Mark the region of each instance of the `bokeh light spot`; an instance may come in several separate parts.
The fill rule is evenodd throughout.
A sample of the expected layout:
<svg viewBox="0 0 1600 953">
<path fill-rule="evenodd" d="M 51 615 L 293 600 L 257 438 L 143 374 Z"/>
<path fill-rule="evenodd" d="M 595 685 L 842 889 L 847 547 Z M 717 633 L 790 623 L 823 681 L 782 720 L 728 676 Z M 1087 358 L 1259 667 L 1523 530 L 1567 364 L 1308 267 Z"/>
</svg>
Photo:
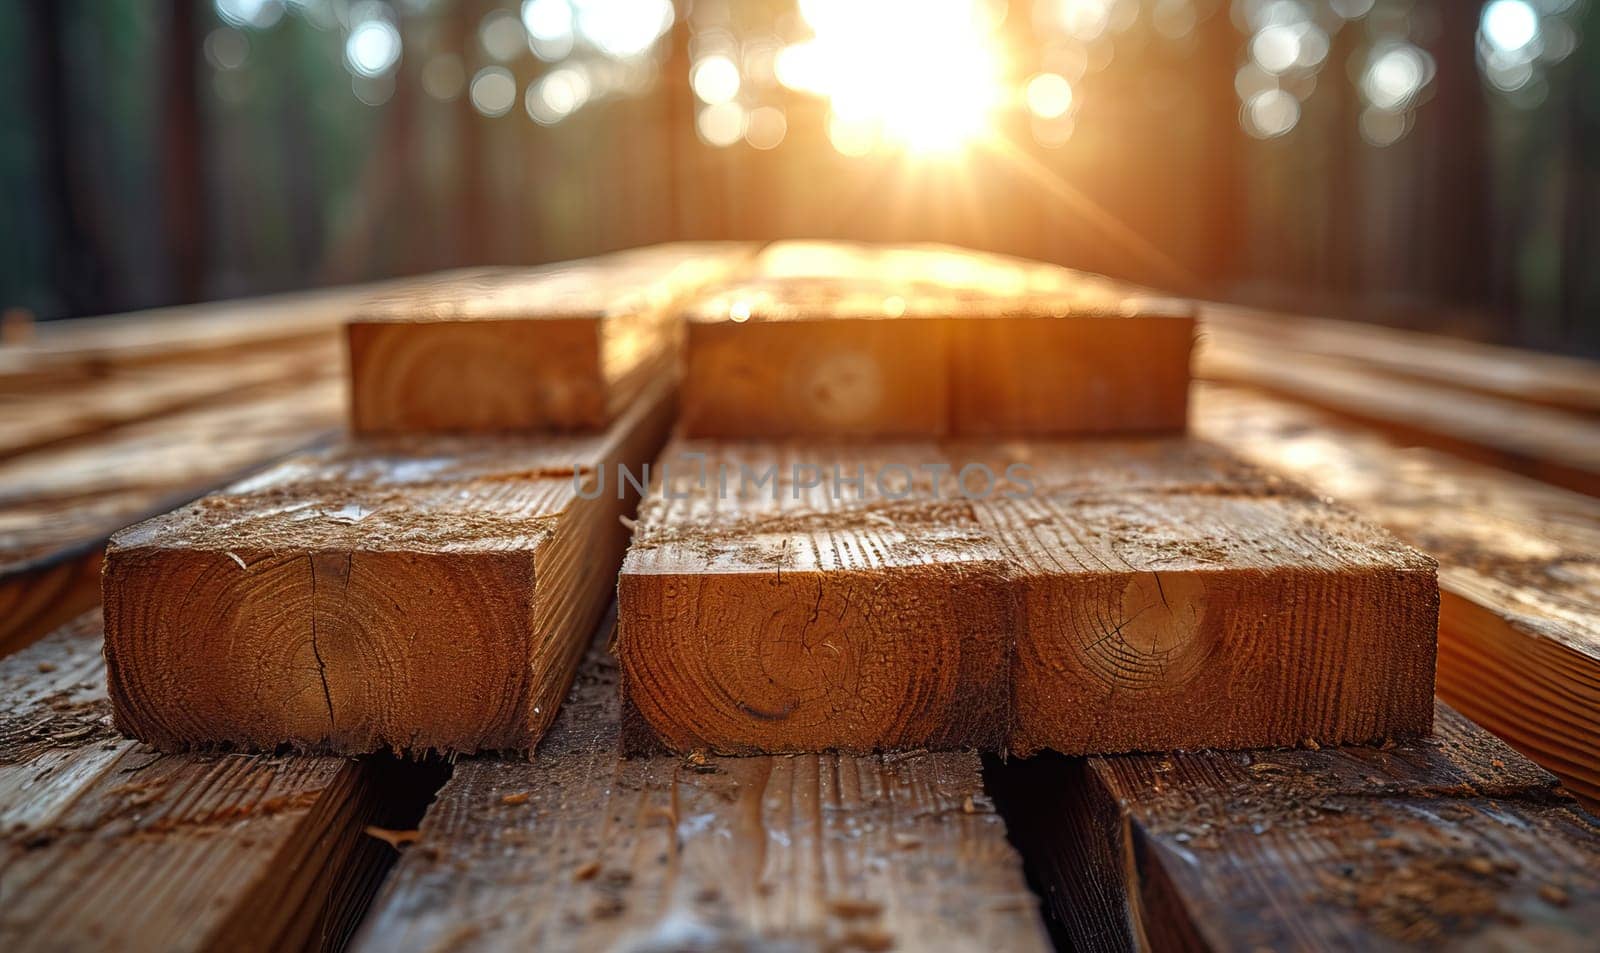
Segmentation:
<svg viewBox="0 0 1600 953">
<path fill-rule="evenodd" d="M 510 111 L 517 99 L 517 84 L 510 71 L 500 65 L 480 69 L 470 84 L 470 100 L 477 111 L 486 116 L 499 117 Z"/>
<path fill-rule="evenodd" d="M 1041 73 L 1032 77 L 1027 84 L 1025 96 L 1029 110 L 1036 116 L 1046 119 L 1054 119 L 1065 115 L 1071 107 L 1073 95 L 1071 86 L 1065 78 L 1056 73 Z"/>
</svg>

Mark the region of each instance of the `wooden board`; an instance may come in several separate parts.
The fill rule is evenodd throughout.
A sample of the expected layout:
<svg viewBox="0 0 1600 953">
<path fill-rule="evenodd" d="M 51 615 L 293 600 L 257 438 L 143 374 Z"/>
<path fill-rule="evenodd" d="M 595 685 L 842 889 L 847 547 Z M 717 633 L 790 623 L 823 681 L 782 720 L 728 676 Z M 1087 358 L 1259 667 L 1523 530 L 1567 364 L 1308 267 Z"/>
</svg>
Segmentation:
<svg viewBox="0 0 1600 953">
<path fill-rule="evenodd" d="M 277 457 L 332 436 L 342 414 L 342 385 L 327 378 L 263 391 L 113 429 L 90 438 L 0 462 L 0 654 L 15 650 L 100 601 L 100 557 L 107 539 L 117 530 L 185 503 L 204 492 L 241 477 Z"/>
<path fill-rule="evenodd" d="M 96 612 L 0 663 L 0 896 L 0 945 L 9 951 L 106 949 L 261 950 L 335 947 L 393 856 L 390 848 L 363 834 L 364 825 L 387 820 L 384 799 L 404 784 L 362 763 L 331 757 L 298 758 L 226 755 L 160 755 L 118 736 L 111 724 Z"/>
<path fill-rule="evenodd" d="M 1358 322 L 1323 319 L 1207 303 L 1201 307 L 1207 332 L 1225 346 L 1236 337 L 1251 346 L 1338 359 L 1398 377 L 1591 415 L 1600 414 L 1600 366 L 1591 361 Z"/>
<path fill-rule="evenodd" d="M 284 348 L 269 349 L 229 359 L 114 370 L 97 379 L 52 387 L 29 387 L 26 393 L 0 395 L 0 460 L 99 434 L 120 426 L 194 408 L 201 408 L 335 377 L 339 364 L 335 340 L 331 335 L 321 341 Z"/>
<path fill-rule="evenodd" d="M 618 522 L 633 500 L 611 481 L 592 495 L 577 488 L 622 463 L 636 470 L 659 448 L 671 415 L 665 384 L 648 393 L 604 434 L 545 438 L 397 438 L 357 443 L 294 459 L 199 502 L 118 533 L 107 549 L 105 576 L 108 666 L 118 727 L 164 751 L 217 744 L 267 750 L 283 744 L 351 754 L 388 748 L 415 753 L 530 748 L 553 719 L 596 617 L 607 602 L 627 535 Z"/>
<path fill-rule="evenodd" d="M 1330 411 L 1379 430 L 1397 442 L 1434 448 L 1591 495 L 1600 495 L 1600 422 L 1578 414 L 1376 373 L 1347 362 L 1250 345 L 1236 338 L 1206 342 L 1197 361 L 1200 376 L 1208 380 L 1253 386 Z"/>
<path fill-rule="evenodd" d="M 761 949 L 806 951 L 965 950 L 1043 951 L 1049 947 L 1003 823 L 984 794 L 977 755 L 956 753 L 884 756 L 810 755 L 738 758 L 619 758 L 617 674 L 600 643 L 532 763 L 474 759 L 460 760 L 354 942 L 354 950 L 466 951 L 517 948 L 546 950 Z"/>
<path fill-rule="evenodd" d="M 1004 743 L 1008 714 L 1008 673 L 1013 600 L 1000 552 L 961 502 L 934 500 L 932 477 L 915 469 L 921 462 L 945 459 L 934 444 L 718 443 L 673 442 L 661 456 L 667 470 L 645 504 L 619 580 L 619 659 L 629 705 L 624 742 L 630 751 L 704 749 L 729 754 L 840 749 L 861 752 L 892 748 L 998 748 Z M 843 474 L 865 473 L 863 500 L 835 499 L 830 480 L 836 464 Z M 708 479 L 702 484 L 692 454 L 703 454 Z M 909 482 L 878 487 L 878 473 Z M 830 478 L 812 487 L 810 466 Z M 757 489 L 757 479 L 770 471 L 773 481 Z M 728 473 L 729 490 L 723 497 L 721 473 Z"/>
<path fill-rule="evenodd" d="M 628 749 L 737 753 L 930 747 L 1092 752 L 1361 741 L 1427 732 L 1431 715 L 1437 591 L 1432 562 L 1376 528 L 1206 444 L 1168 438 L 1107 442 L 759 443 L 676 441 L 668 447 L 619 579 L 619 659 L 627 709 L 624 742 Z M 977 465 L 1018 480 L 985 486 Z M 859 488 L 834 477 L 866 474 Z"/>
<path fill-rule="evenodd" d="M 1600 554 L 1600 504 L 1591 498 L 1430 451 L 1399 449 L 1328 414 L 1236 388 L 1206 386 L 1196 400 L 1196 426 L 1202 434 L 1225 443 L 1251 459 L 1346 502 L 1438 559 L 1441 597 L 1438 686 L 1441 697 L 1555 773 L 1579 796 L 1600 805 Z"/>
<path fill-rule="evenodd" d="M 479 433 L 601 429 L 676 361 L 677 328 L 670 308 L 677 297 L 727 272 L 750 253 L 744 245 L 690 243 L 641 249 L 531 270 L 506 270 L 490 275 L 446 278 L 372 301 L 348 324 L 353 430 L 365 434 L 464 432 Z"/>
<path fill-rule="evenodd" d="M 1375 526 L 1203 443 L 1175 440 L 1006 446 L 991 469 L 999 473 L 1017 461 L 1030 464 L 1033 489 L 1027 499 L 974 501 L 976 520 L 1005 552 L 1020 599 L 1012 673 L 1014 705 L 1010 750 L 1024 755 L 1046 749 L 1072 754 L 1361 742 L 1426 733 L 1431 722 L 1438 593 L 1433 563 Z"/>
<path fill-rule="evenodd" d="M 1128 292 L 1103 279 L 1047 267 L 1001 266 L 995 259 L 945 250 L 781 241 L 758 256 L 752 279 L 720 288 L 685 308 L 688 336 L 682 422 L 687 435 L 708 437 L 881 436 L 924 437 L 1009 434 L 1061 435 L 1183 430 L 1193 321 L 1190 305 Z"/>
<path fill-rule="evenodd" d="M 28 388 L 90 382 L 129 369 L 226 360 L 270 350 L 336 342 L 339 325 L 368 297 L 397 291 L 417 282 L 491 274 L 498 269 L 480 267 L 375 283 L 146 310 L 125 314 L 39 323 L 32 326 L 33 335 L 25 342 L 0 346 L 0 393 L 25 392 Z"/>
<path fill-rule="evenodd" d="M 1016 762 L 990 774 L 1031 872 L 1074 949 L 1314 949 L 1318 950 L 1493 949 L 1590 950 L 1594 944 L 1594 924 L 1600 911 L 1600 827 L 1556 786 L 1556 780 L 1453 711 L 1440 706 L 1437 738 L 1366 748 L 1157 755 Z"/>
</svg>

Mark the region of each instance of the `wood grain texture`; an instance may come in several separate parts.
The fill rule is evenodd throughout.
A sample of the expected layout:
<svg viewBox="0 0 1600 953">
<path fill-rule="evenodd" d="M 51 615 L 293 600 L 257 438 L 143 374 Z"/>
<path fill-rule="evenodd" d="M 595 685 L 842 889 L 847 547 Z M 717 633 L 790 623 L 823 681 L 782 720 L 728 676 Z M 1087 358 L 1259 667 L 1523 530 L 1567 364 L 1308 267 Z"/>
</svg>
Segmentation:
<svg viewBox="0 0 1600 953">
<path fill-rule="evenodd" d="M 1345 361 L 1303 354 L 1291 354 L 1236 338 L 1204 338 L 1197 362 L 1200 376 L 1211 381 L 1252 386 L 1327 410 L 1383 432 L 1396 442 L 1433 448 L 1594 496 L 1600 495 L 1600 421 L 1578 414 L 1378 373 Z"/>
<path fill-rule="evenodd" d="M 1184 426 L 1193 317 L 1189 305 L 1138 294 L 1096 276 L 935 247 L 862 246 L 842 243 L 778 242 L 761 252 L 749 280 L 721 288 L 686 307 L 687 345 L 683 425 L 689 436 L 719 437 L 870 436 L 937 437 L 949 434 L 1082 434 L 1181 430 Z"/>
<path fill-rule="evenodd" d="M 681 295 L 720 276 L 747 258 L 751 250 L 737 243 L 686 243 L 645 248 L 530 270 L 513 270 L 413 284 L 403 292 L 372 300 L 348 325 L 352 429 L 363 434 L 466 432 L 477 433 L 602 429 L 675 362 L 679 333 L 670 308 Z"/>
<path fill-rule="evenodd" d="M 414 753 L 530 748 L 553 719 L 595 619 L 608 601 L 627 535 L 618 520 L 633 504 L 624 487 L 582 494 L 577 486 L 622 463 L 636 470 L 660 447 L 670 416 L 669 389 L 662 383 L 602 434 L 543 438 L 390 438 L 360 442 L 297 458 L 189 506 L 122 531 L 108 546 L 104 579 L 109 674 L 118 727 L 164 751 L 217 744 L 267 750 L 281 745 L 354 754 L 386 748 Z"/>
<path fill-rule="evenodd" d="M 1004 743 L 1013 599 L 999 552 L 961 501 L 934 499 L 932 476 L 912 468 L 944 458 L 933 444 L 727 444 L 675 442 L 663 453 L 657 485 L 644 505 L 620 579 L 618 655 L 629 705 L 624 742 L 631 752 L 660 744 L 677 752 L 704 749 L 729 754 L 840 749 L 859 752 L 897 748 L 996 748 Z M 836 467 L 845 475 L 864 474 L 862 499 L 835 496 L 830 479 L 809 485 Z M 875 476 L 893 466 L 904 467 L 905 484 L 880 486 Z M 703 453 L 706 481 L 689 461 Z M 759 489 L 743 473 L 773 477 Z"/>
<path fill-rule="evenodd" d="M 244 757 L 235 755 L 160 755 L 118 736 L 112 726 L 101 651 L 98 613 L 93 613 L 0 663 L 0 895 L 0 945 L 9 950 L 271 950 L 336 945 L 354 909 L 364 903 L 389 849 L 361 833 L 379 808 L 371 771 L 356 762 L 335 758 Z"/>
<path fill-rule="evenodd" d="M 1020 599 L 1012 674 L 1014 705 L 1010 749 L 1024 755 L 1045 749 L 1074 754 L 1205 747 L 1227 748 L 1364 741 L 1427 733 L 1432 712 L 1434 647 L 1438 599 L 1433 562 L 1374 526 L 1201 442 L 1160 440 L 1006 447 L 1009 456 L 1030 464 L 1034 489 L 1027 499 L 974 501 L 975 517 L 1005 552 Z"/>
<path fill-rule="evenodd" d="M 1433 563 L 1385 532 L 1210 445 L 1177 437 L 1122 441 L 885 443 L 676 441 L 661 458 L 669 468 L 645 502 L 619 584 L 619 656 L 626 699 L 624 746 L 727 753 L 965 747 L 1074 753 L 1368 741 L 1427 732 L 1432 712 L 1434 640 L 1438 601 Z M 970 467 L 1017 478 L 986 486 Z M 916 479 L 885 488 L 877 477 L 903 472 Z M 866 473 L 860 488 L 838 479 Z M 750 473 L 774 475 L 759 487 Z"/>
<path fill-rule="evenodd" d="M 1196 400 L 1196 426 L 1202 434 L 1227 444 L 1243 455 L 1351 505 L 1438 560 L 1441 597 L 1437 690 L 1442 698 L 1559 776 L 1578 796 L 1600 804 L 1600 582 L 1600 504 L 1589 497 L 1426 450 L 1396 448 L 1375 434 L 1343 423 L 1331 415 L 1236 388 L 1206 386 Z"/>
<path fill-rule="evenodd" d="M 1557 787 L 1555 779 L 1458 714 L 1441 705 L 1435 738 L 1374 747 L 1105 757 L 1073 762 L 1054 758 L 1008 765 L 989 774 L 1031 867 L 1075 949 L 1090 950 L 1160 949 L 1387 950 L 1430 948 L 1592 950 L 1600 897 L 1600 826 Z"/>
<path fill-rule="evenodd" d="M 1391 328 L 1373 324 L 1267 312 L 1233 306 L 1205 303 L 1202 308 L 1206 332 L 1226 347 L 1228 341 L 1241 338 L 1247 345 L 1341 360 L 1390 375 L 1588 415 L 1600 415 L 1600 364 L 1577 358 L 1491 345 L 1446 336 Z"/>
<path fill-rule="evenodd" d="M 532 763 L 460 760 L 355 941 L 355 951 L 604 950 L 966 951 L 1041 951 L 1049 948 L 1015 854 L 982 786 L 977 755 L 960 753 L 885 756 L 809 755 L 732 758 L 619 757 L 617 675 L 600 643 Z"/>
<path fill-rule="evenodd" d="M 239 478 L 279 456 L 332 436 L 341 416 L 342 386 L 335 380 L 325 379 L 305 385 L 287 385 L 113 429 L 89 438 L 0 462 L 0 654 L 14 650 L 99 602 L 101 554 L 106 540 L 118 529 L 181 505 L 217 485 Z"/>
</svg>

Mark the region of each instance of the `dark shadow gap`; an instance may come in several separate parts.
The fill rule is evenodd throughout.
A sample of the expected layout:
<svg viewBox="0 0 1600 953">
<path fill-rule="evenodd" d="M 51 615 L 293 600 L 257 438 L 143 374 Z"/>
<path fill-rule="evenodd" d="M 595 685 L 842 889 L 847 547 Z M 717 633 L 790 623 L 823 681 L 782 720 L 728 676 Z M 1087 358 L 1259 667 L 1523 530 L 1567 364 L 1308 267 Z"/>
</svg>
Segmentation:
<svg viewBox="0 0 1600 953">
<path fill-rule="evenodd" d="M 984 785 L 1006 825 L 1008 839 L 1022 857 L 1029 886 L 1038 896 L 1051 941 L 1061 951 L 1127 951 L 1135 949 L 1115 844 L 1116 805 L 1098 803 L 1087 780 L 1085 759 L 1046 754 L 1026 759 L 985 754 L 983 758 Z"/>
<path fill-rule="evenodd" d="M 308 949 L 329 953 L 345 949 L 403 852 L 413 848 L 402 842 L 392 843 L 389 837 L 415 831 L 443 785 L 451 778 L 453 763 L 434 755 L 418 761 L 384 752 L 362 758 L 362 808 L 353 835 L 359 839 L 324 896 L 317 927 L 309 937 Z"/>
</svg>

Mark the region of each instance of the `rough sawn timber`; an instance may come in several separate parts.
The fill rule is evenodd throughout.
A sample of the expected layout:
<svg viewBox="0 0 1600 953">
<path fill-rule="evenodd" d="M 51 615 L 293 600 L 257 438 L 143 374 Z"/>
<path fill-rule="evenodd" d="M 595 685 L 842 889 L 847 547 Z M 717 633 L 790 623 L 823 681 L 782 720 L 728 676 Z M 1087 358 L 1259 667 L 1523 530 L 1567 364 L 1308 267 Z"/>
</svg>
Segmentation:
<svg viewBox="0 0 1600 953">
<path fill-rule="evenodd" d="M 1014 706 L 1008 747 L 1023 756 L 1045 749 L 1071 754 L 1362 742 L 1427 733 L 1432 713 L 1438 594 L 1434 562 L 1353 514 L 1202 441 L 1175 439 L 1089 443 L 1005 444 L 990 450 L 995 473 L 1022 462 L 1030 467 L 1032 490 L 1024 499 L 991 498 L 971 504 L 978 521 L 1004 552 L 1019 599 L 1012 675 Z M 978 455 L 950 449 L 953 459 Z"/>
<path fill-rule="evenodd" d="M 161 755 L 116 734 L 106 696 L 98 614 L 94 612 L 0 662 L 0 897 L 0 946 L 14 953 L 109 949 L 191 951 L 307 949 L 336 945 L 388 862 L 391 848 L 363 834 L 364 825 L 382 819 L 380 797 L 370 766 L 342 758 L 201 754 Z"/>
<path fill-rule="evenodd" d="M 1440 705 L 1436 737 L 1367 747 L 1097 757 L 1078 762 L 1054 757 L 998 766 L 989 776 L 1037 885 L 1075 950 L 1290 950 L 1537 949 L 1555 952 L 1593 949 L 1595 919 L 1600 916 L 1600 826 L 1557 786 L 1557 780 L 1457 713 Z"/>
<path fill-rule="evenodd" d="M 327 378 L 256 393 L 119 427 L 67 444 L 0 461 L 0 655 L 21 647 L 100 602 L 100 562 L 107 539 L 121 528 L 184 504 L 211 489 L 238 479 L 281 456 L 333 437 L 342 415 L 342 388 L 337 380 Z"/>
<path fill-rule="evenodd" d="M 1593 498 L 1428 450 L 1395 448 L 1377 435 L 1346 424 L 1329 414 L 1240 389 L 1206 385 L 1199 390 L 1196 403 L 1197 430 L 1254 461 L 1351 505 L 1439 561 L 1440 607 L 1438 690 L 1440 697 L 1553 772 L 1589 804 L 1600 804 L 1600 517 L 1600 503 Z"/>
<path fill-rule="evenodd" d="M 619 659 L 625 698 L 624 745 L 630 750 L 713 751 L 724 754 L 926 747 L 1073 753 L 1360 742 L 1426 733 L 1432 716 L 1434 642 L 1438 597 L 1433 563 L 1380 529 L 1209 444 L 1177 438 L 1114 441 L 889 443 L 675 441 L 664 453 L 619 580 Z M 980 493 L 980 464 L 991 474 L 1016 474 Z M 915 478 L 887 487 L 881 476 Z M 838 478 L 866 474 L 858 486 Z"/>
<path fill-rule="evenodd" d="M 651 247 L 529 270 L 503 270 L 490 274 L 445 276 L 372 301 L 348 324 L 352 429 L 359 434 L 536 432 L 602 429 L 676 362 L 679 334 L 671 308 L 682 295 L 720 276 L 749 257 L 749 247 L 734 243 L 685 243 Z"/>
<path fill-rule="evenodd" d="M 531 762 L 461 759 L 355 939 L 355 951 L 464 951 L 515 949 L 559 951 L 760 950 L 845 953 L 892 950 L 1038 953 L 1048 949 L 1034 897 L 983 787 L 978 756 L 971 753 L 912 753 L 879 756 L 807 755 L 730 758 L 622 757 L 619 752 L 617 675 L 601 641 L 585 666 L 557 722 Z"/>
<path fill-rule="evenodd" d="M 282 390 L 292 386 L 309 386 L 337 375 L 339 362 L 336 341 L 331 335 L 324 340 L 291 348 L 278 348 L 218 360 L 118 369 L 103 377 L 56 387 L 30 387 L 25 394 L 0 394 L 0 461 L 50 447 L 75 442 L 136 422 Z"/>
<path fill-rule="evenodd" d="M 1233 339 L 1283 354 L 1297 353 L 1336 359 L 1386 374 L 1594 416 L 1600 414 L 1600 364 L 1579 358 L 1487 344 L 1450 336 L 1392 328 L 1366 322 L 1335 320 L 1208 303 L 1201 306 L 1206 333 L 1225 347 Z"/>
<path fill-rule="evenodd" d="M 1196 361 L 1200 376 L 1208 381 L 1251 386 L 1327 410 L 1382 432 L 1397 443 L 1429 447 L 1594 496 L 1600 496 L 1600 422 L 1589 416 L 1427 382 L 1407 380 L 1341 360 L 1285 352 L 1238 337 L 1207 339 Z"/>
<path fill-rule="evenodd" d="M 674 441 L 663 453 L 619 580 L 619 654 L 625 698 L 624 745 L 629 751 L 705 749 L 727 754 L 837 750 L 996 748 L 1004 744 L 1009 708 L 1008 683 L 1013 597 L 1000 551 L 945 481 L 914 468 L 944 458 L 934 443 L 717 442 Z M 863 499 L 833 492 L 833 467 L 850 476 L 862 471 Z"/>
<path fill-rule="evenodd" d="M 627 535 L 618 518 L 632 509 L 628 491 L 614 482 L 618 464 L 637 471 L 661 444 L 670 416 L 669 387 L 653 388 L 603 434 L 504 438 L 412 437 L 375 439 L 296 458 L 195 504 L 122 531 L 108 547 L 104 580 L 110 686 L 118 727 L 164 751 L 217 744 L 267 750 L 284 744 L 335 752 L 529 750 L 554 717 L 594 622 L 609 600 Z"/>
<path fill-rule="evenodd" d="M 682 427 L 688 436 L 743 438 L 859 436 L 926 438 L 946 435 L 1070 435 L 1183 430 L 1194 322 L 1191 305 L 1132 291 L 1095 276 L 927 247 L 876 247 L 814 242 L 780 242 L 762 251 L 748 280 L 721 287 L 685 307 L 687 335 Z"/>
</svg>

